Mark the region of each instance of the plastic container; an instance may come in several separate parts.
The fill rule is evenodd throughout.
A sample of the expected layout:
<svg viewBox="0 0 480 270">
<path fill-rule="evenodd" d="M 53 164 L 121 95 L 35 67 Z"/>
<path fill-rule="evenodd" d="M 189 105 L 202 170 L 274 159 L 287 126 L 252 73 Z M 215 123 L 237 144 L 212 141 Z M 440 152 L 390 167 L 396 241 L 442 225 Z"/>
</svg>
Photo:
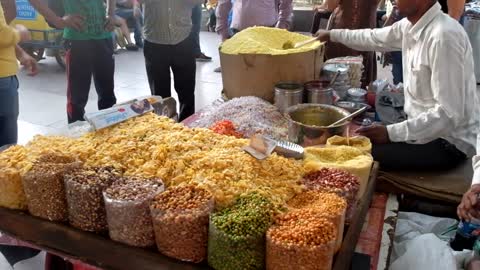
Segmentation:
<svg viewBox="0 0 480 270">
<path fill-rule="evenodd" d="M 34 216 L 53 221 L 58 221 L 62 222 L 68 220 L 68 211 L 66 197 L 65 193 L 64 176 L 68 171 L 75 169 L 82 165 L 79 163 L 69 163 L 65 164 L 55 163 L 48 163 L 37 162 L 33 166 L 25 175 L 22 180 L 25 193 L 27 200 L 29 212 Z"/>
<path fill-rule="evenodd" d="M 265 234 L 254 235 L 247 237 L 233 237 L 228 235 L 220 230 L 210 221 L 208 241 L 208 264 L 213 268 L 217 270 L 257 269 L 265 269 Z"/>
<path fill-rule="evenodd" d="M 213 198 L 202 206 L 196 209 L 178 210 L 169 210 L 151 209 L 151 214 L 153 221 L 153 225 L 157 247 L 160 252 L 165 255 L 179 260 L 197 263 L 204 261 L 207 257 L 209 215 L 214 210 L 214 201 Z"/>
<path fill-rule="evenodd" d="M 140 196 L 135 199 L 130 200 L 125 198 L 120 200 L 116 192 L 124 192 L 125 189 L 130 190 L 134 190 L 127 184 L 113 185 L 111 188 L 103 193 L 109 233 L 110 238 L 115 241 L 138 247 L 147 247 L 155 245 L 155 239 L 152 220 L 150 212 L 150 205 L 155 195 L 161 193 L 164 189 L 164 185 L 160 180 L 154 181 L 147 179 L 136 180 L 139 185 L 145 184 L 149 185 L 148 188 L 142 189 L 141 192 L 144 196 Z"/>
<path fill-rule="evenodd" d="M 107 223 L 105 205 L 102 192 L 120 176 L 114 172 L 113 168 L 85 168 L 70 173 L 65 176 L 65 183 L 66 197 L 68 205 L 68 217 L 70 225 L 81 230 L 100 233 L 101 232 L 107 231 L 108 227 Z M 91 179 L 86 180 L 87 177 Z"/>
<path fill-rule="evenodd" d="M 267 235 L 266 246 L 266 270 L 289 270 L 293 269 L 312 270 L 331 270 L 332 266 L 335 246 L 335 242 L 333 241 L 327 244 L 318 246 L 304 246 L 287 244 L 274 241 Z"/>
</svg>

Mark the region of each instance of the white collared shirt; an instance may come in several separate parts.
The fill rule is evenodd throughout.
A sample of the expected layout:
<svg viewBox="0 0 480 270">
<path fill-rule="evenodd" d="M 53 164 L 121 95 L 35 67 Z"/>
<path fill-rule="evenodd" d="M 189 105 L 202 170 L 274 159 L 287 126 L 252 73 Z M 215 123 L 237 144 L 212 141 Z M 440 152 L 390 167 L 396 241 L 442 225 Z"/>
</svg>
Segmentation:
<svg viewBox="0 0 480 270">
<path fill-rule="evenodd" d="M 414 25 L 405 18 L 389 27 L 378 29 L 350 30 L 332 30 L 330 38 L 334 42 L 342 43 L 356 50 L 373 51 L 403 51 L 403 69 L 405 93 L 405 103 L 404 108 L 409 120 L 387 126 L 390 140 L 394 142 L 405 142 L 419 144 L 425 144 L 441 137 L 453 144 L 461 151 L 471 158 L 475 153 L 476 137 L 480 121 L 475 115 L 475 101 L 477 93 L 472 50 L 468 37 L 463 28 L 459 23 L 442 12 L 440 5 L 437 3 Z"/>
</svg>

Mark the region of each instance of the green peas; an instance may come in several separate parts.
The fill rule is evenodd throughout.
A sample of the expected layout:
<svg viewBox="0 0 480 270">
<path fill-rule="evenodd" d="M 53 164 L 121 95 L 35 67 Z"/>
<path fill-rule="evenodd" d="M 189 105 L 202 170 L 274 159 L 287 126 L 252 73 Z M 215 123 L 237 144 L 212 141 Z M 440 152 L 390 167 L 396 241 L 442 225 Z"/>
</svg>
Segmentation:
<svg viewBox="0 0 480 270">
<path fill-rule="evenodd" d="M 265 263 L 265 233 L 271 224 L 274 212 L 274 205 L 266 198 L 256 193 L 252 193 L 238 199 L 232 207 L 223 210 L 217 213 L 211 215 L 209 227 L 208 260 L 210 266 L 217 270 L 254 269 L 264 269 Z"/>
</svg>

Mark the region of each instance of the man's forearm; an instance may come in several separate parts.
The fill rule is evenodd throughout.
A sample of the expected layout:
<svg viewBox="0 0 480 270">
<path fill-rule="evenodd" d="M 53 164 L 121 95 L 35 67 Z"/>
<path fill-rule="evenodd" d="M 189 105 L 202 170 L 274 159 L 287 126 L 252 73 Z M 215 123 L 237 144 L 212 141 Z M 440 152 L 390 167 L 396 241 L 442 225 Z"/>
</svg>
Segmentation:
<svg viewBox="0 0 480 270">
<path fill-rule="evenodd" d="M 29 1 L 34 8 L 41 14 L 45 17 L 45 19 L 54 25 L 58 28 L 63 28 L 62 22 L 62 18 L 61 18 L 56 14 L 41 0 L 29 0 Z"/>
<path fill-rule="evenodd" d="M 15 19 L 16 15 L 16 4 L 15 0 L 0 0 L 0 2 L 4 11 L 4 13 L 5 19 L 7 24 L 9 24 Z"/>
<path fill-rule="evenodd" d="M 107 15 L 111 17 L 114 17 L 115 13 L 116 5 L 116 0 L 107 0 Z"/>
<path fill-rule="evenodd" d="M 459 21 L 464 12 L 465 6 L 465 0 L 448 0 L 447 3 L 449 15 L 453 18 Z"/>
</svg>

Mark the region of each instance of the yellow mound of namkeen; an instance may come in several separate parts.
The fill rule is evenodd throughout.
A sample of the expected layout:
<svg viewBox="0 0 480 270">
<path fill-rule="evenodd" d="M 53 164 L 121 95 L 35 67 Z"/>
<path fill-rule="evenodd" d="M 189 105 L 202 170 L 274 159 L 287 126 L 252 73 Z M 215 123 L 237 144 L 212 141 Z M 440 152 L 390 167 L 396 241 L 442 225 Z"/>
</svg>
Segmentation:
<svg viewBox="0 0 480 270">
<path fill-rule="evenodd" d="M 251 27 L 240 32 L 231 38 L 223 42 L 220 49 L 222 53 L 235 55 L 242 54 L 255 54 L 278 55 L 282 55 L 305 52 L 317 49 L 320 45 L 320 42 L 316 42 L 296 49 L 283 49 L 284 42 L 293 45 L 296 43 L 308 40 L 310 37 L 296 33 L 290 32 L 286 30 L 276 28 L 264 27 Z"/>
<path fill-rule="evenodd" d="M 372 144 L 369 138 L 363 136 L 359 136 L 351 137 L 349 138 L 336 135 L 327 140 L 326 145 L 327 147 L 342 146 L 351 146 L 368 153 L 371 153 L 372 148 Z"/>
<path fill-rule="evenodd" d="M 139 176 L 148 178 L 155 177 L 162 179 L 167 186 L 175 186 L 184 183 L 193 183 L 212 192 L 219 207 L 227 206 L 241 194 L 255 192 L 266 196 L 276 203 L 282 204 L 301 191 L 300 178 L 303 173 L 302 163 L 273 154 L 267 160 L 260 161 L 241 150 L 249 141 L 217 134 L 207 129 L 190 129 L 167 118 L 150 113 L 127 121 L 111 127 L 87 134 L 77 139 L 71 138 L 47 136 L 36 136 L 26 147 L 16 146 L 0 154 L 0 168 L 14 169 L 23 174 L 31 167 L 33 161 L 43 153 L 52 152 L 61 153 L 75 157 L 90 166 L 113 166 L 129 175 Z M 0 185 L 0 198 L 7 191 Z M 3 206 L 15 208 L 13 204 Z M 4 171 L 0 169 L 0 178 Z"/>
<path fill-rule="evenodd" d="M 360 182 L 360 186 L 357 198 L 361 198 L 365 192 L 374 158 L 369 154 L 362 151 L 354 147 L 346 146 L 338 146 L 336 147 L 329 147 L 325 148 L 315 147 L 308 147 L 305 149 L 304 168 L 307 173 L 314 171 L 317 171 L 323 168 L 334 168 L 344 170 L 351 173 L 359 178 Z"/>
</svg>

